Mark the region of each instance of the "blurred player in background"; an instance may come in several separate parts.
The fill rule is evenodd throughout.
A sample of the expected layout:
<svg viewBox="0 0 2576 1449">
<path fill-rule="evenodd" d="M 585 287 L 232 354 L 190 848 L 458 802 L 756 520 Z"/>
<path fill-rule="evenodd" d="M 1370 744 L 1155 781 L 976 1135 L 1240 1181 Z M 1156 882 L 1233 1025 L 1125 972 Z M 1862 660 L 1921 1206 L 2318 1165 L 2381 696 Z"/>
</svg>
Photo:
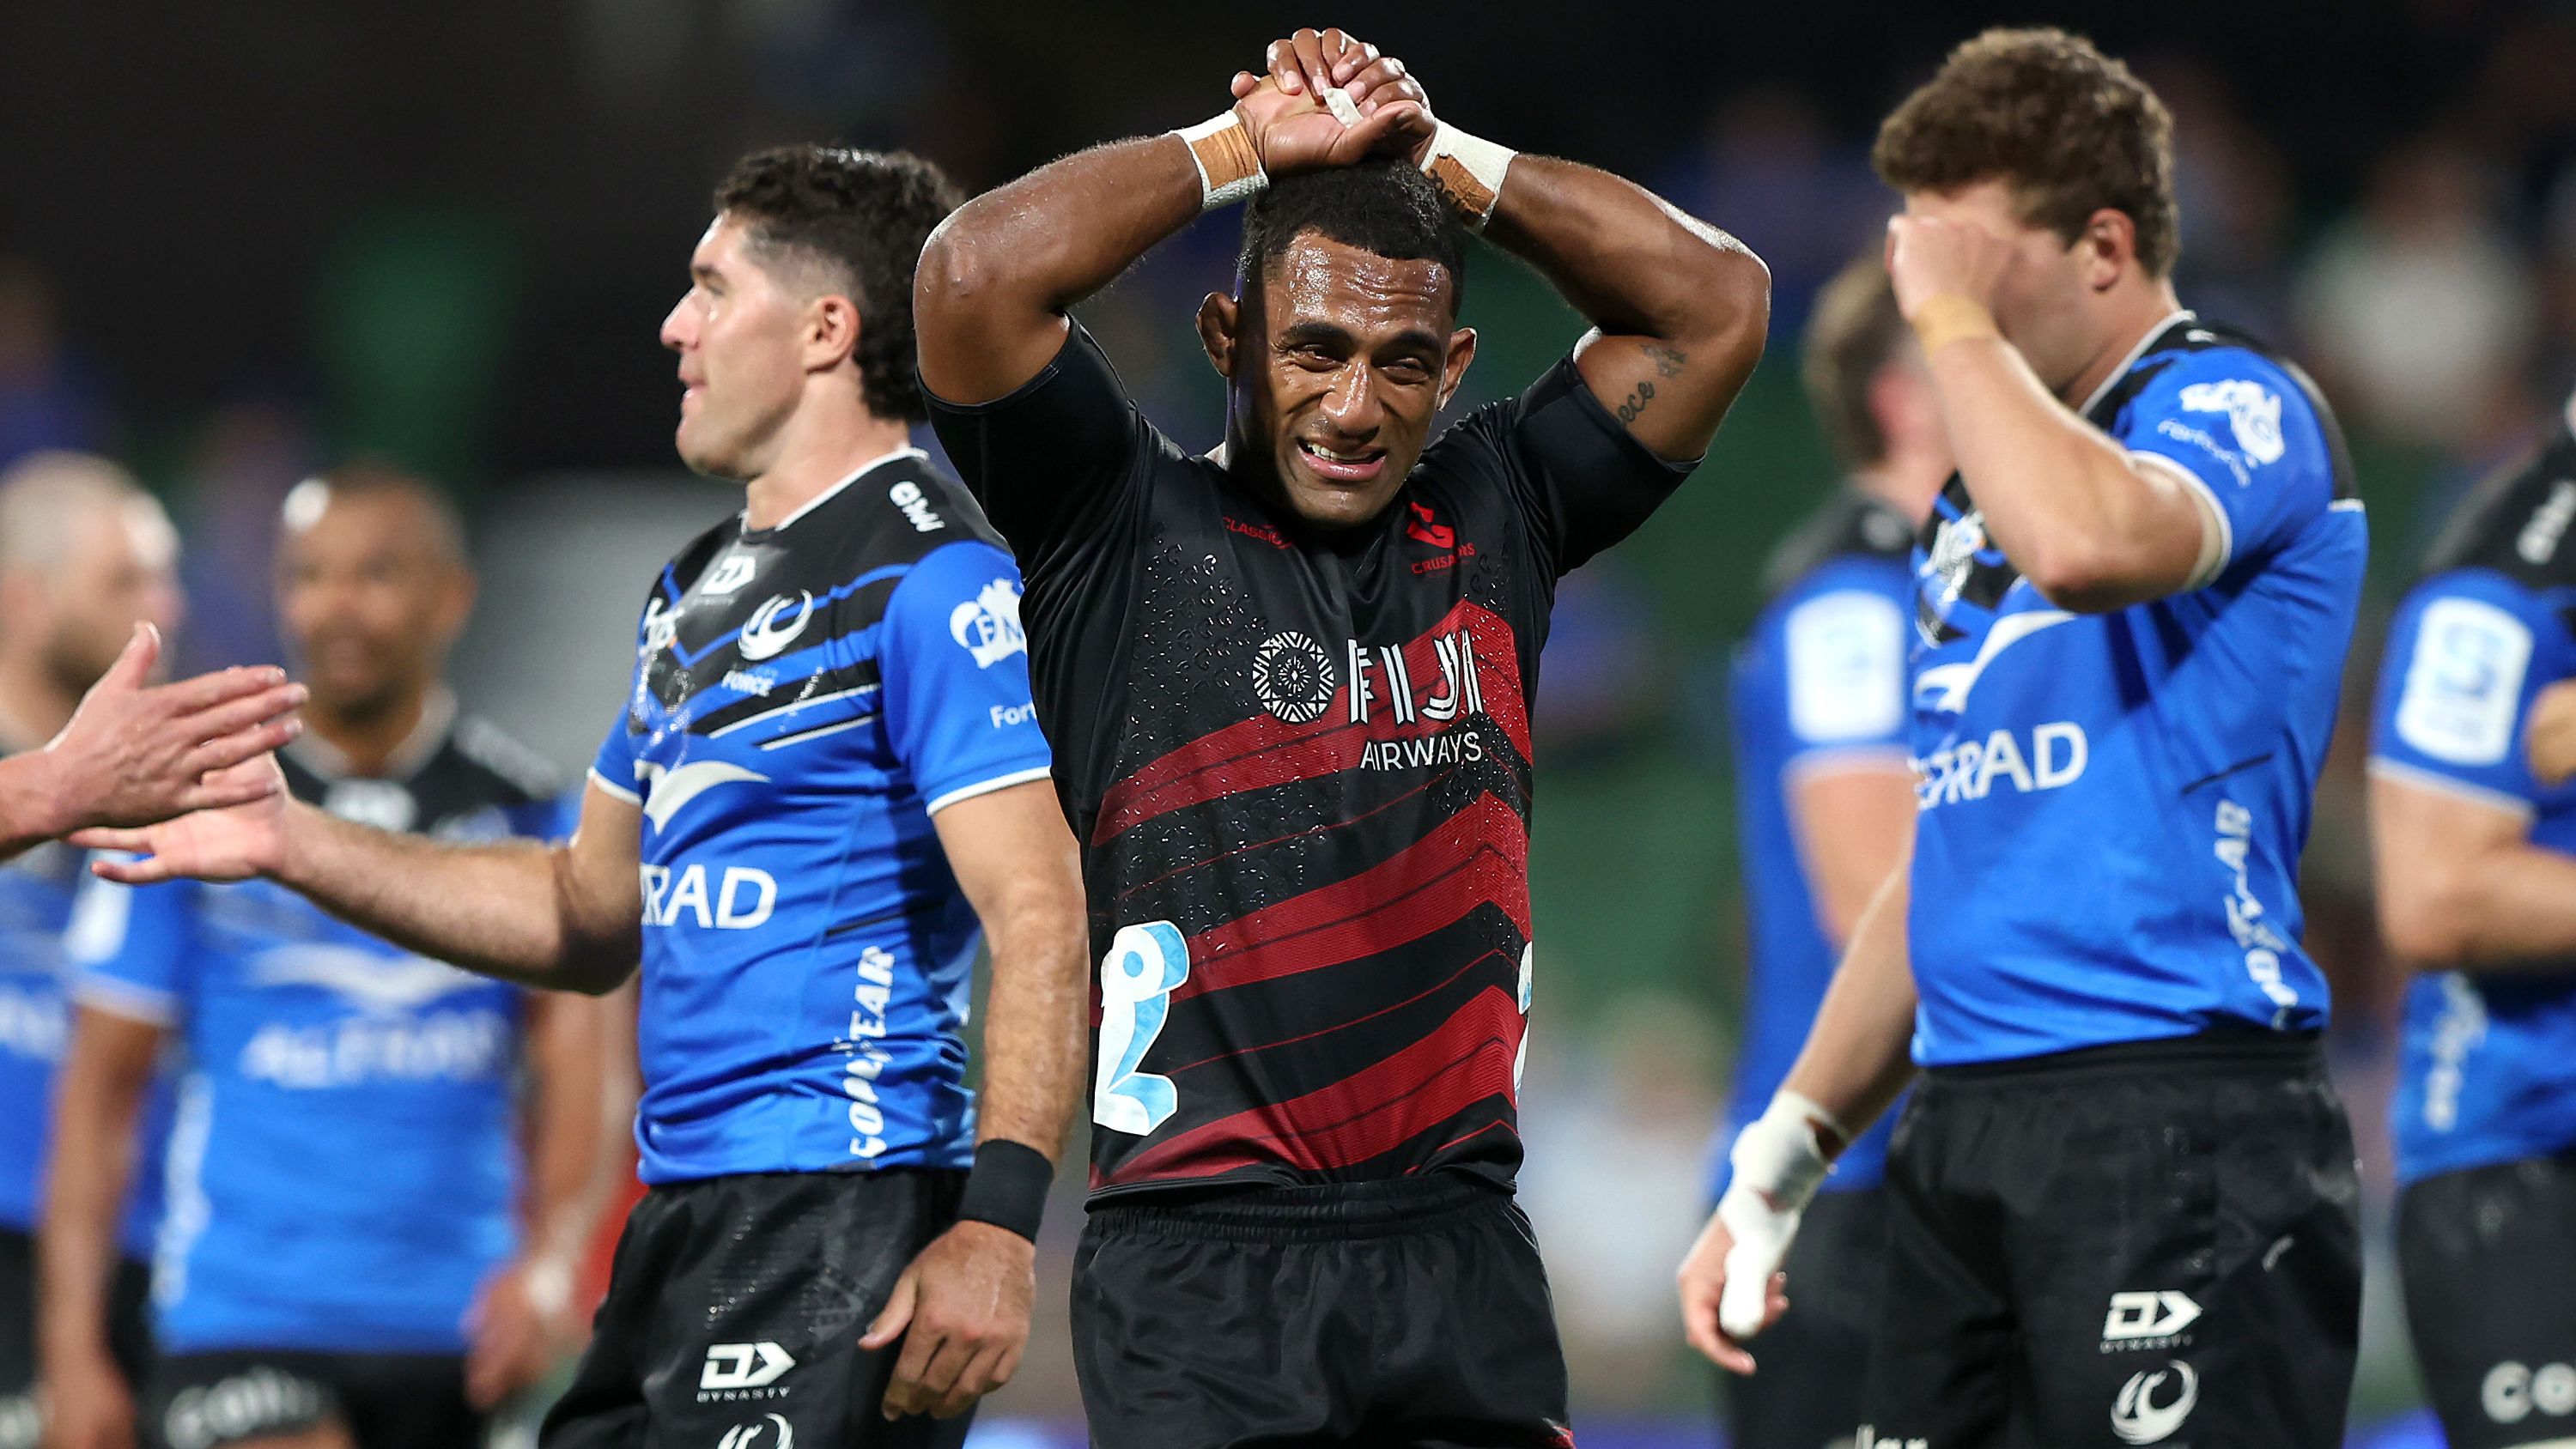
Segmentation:
<svg viewBox="0 0 2576 1449">
<path fill-rule="evenodd" d="M 1807 398 L 1846 472 L 1844 486 L 1771 557 L 1762 584 L 1766 602 L 1733 662 L 1731 698 L 1752 950 L 1728 1142 L 1773 1098 L 1806 1036 L 1855 920 L 1903 857 L 1916 812 L 1907 741 L 1913 538 L 1954 467 L 1919 348 L 1897 307 L 1882 257 L 1861 257 L 1820 294 L 1804 343 Z M 1890 1122 L 1883 1121 L 1847 1146 L 1806 1217 L 1786 1268 L 1799 1285 L 1797 1310 L 1763 1339 L 1760 1374 L 1728 1378 L 1734 1443 L 1744 1449 L 1813 1449 L 1848 1440 L 1854 1426 L 1847 1389 L 1865 1362 L 1882 1295 L 1886 1229 L 1880 1182 Z"/>
<path fill-rule="evenodd" d="M 256 773 L 209 783 L 202 777 L 292 739 L 300 726 L 289 714 L 304 693 L 273 666 L 228 669 L 174 684 L 148 686 L 159 662 L 163 616 L 175 617 L 179 602 L 171 569 L 177 540 L 163 512 L 121 469 L 101 458 L 46 451 L 19 460 L 0 479 L 0 686 L 0 862 L 85 826 L 146 824 L 188 811 L 265 797 L 279 786 Z M 8 1325 L 17 1320 L 0 1310 L 0 1401 L 12 1393 Z M 53 872 L 68 858 L 58 855 L 34 869 Z"/>
<path fill-rule="evenodd" d="M 2564 419 L 2525 457 L 2496 474 L 2461 505 L 2395 617 L 2381 674 L 2370 771 L 2378 898 L 2388 943 L 2423 972 L 2409 984 L 2393 1130 L 2400 1183 L 2398 1246 L 2409 1322 L 2427 1390 L 2453 1449 L 2576 1444 L 2576 1303 L 2566 1288 L 2576 1269 L 2576 846 L 2576 789 L 2538 777 L 2520 747 L 2535 697 L 2576 673 L 2576 434 Z"/>
<path fill-rule="evenodd" d="M 957 1444 L 973 1400 L 1012 1375 L 1029 1329 L 1038 1215 L 1081 1081 L 1083 952 L 1079 877 L 1030 699 L 1016 569 L 970 497 L 907 443 L 921 411 L 910 322 L 912 265 L 955 192 L 919 158 L 801 146 L 746 156 L 726 180 L 661 338 L 680 359 L 679 453 L 695 470 L 745 484 L 747 508 L 684 547 L 654 581 L 639 626 L 632 693 L 599 754 L 569 846 L 436 844 L 275 802 L 100 838 L 157 853 L 151 861 L 103 868 L 123 878 L 265 875 L 413 948 L 507 979 L 598 992 L 642 967 L 640 1169 L 653 1190 L 630 1216 L 589 1353 L 542 1432 L 548 1446 Z M 993 956 L 980 1101 L 967 1090 L 962 1036 L 980 924 Z"/>
<path fill-rule="evenodd" d="M 157 633 L 175 627 L 182 607 L 175 577 L 177 538 L 160 507 L 113 463 L 84 455 L 51 452 L 24 461 L 0 477 L 0 749 L 18 758 L 63 731 L 83 693 L 116 667 L 143 625 Z M 33 1234 L 39 1221 L 49 1106 L 68 1031 L 63 940 L 83 874 L 78 850 L 44 843 L 0 866 L 0 1338 L 0 1449 L 31 1449 L 38 1442 Z M 144 1267 L 160 1204 L 157 1180 L 140 1185 L 114 1217 L 115 1280 L 108 1324 L 113 1353 L 129 1373 L 148 1363 Z M 155 1093 L 154 1127 L 166 1128 L 166 1093 Z"/>
<path fill-rule="evenodd" d="M 1906 204 L 1890 225 L 1888 264 L 1899 304 L 1918 334 L 1958 465 L 1918 548 L 1912 739 L 1921 774 L 1911 858 L 1862 915 L 1809 1041 L 1772 1106 L 1737 1138 L 1729 1193 L 1682 1271 L 1688 1334 L 1718 1362 L 1746 1366 L 1742 1341 L 1778 1312 L 1768 1285 L 1828 1161 L 1924 1067 L 1888 1159 L 1889 1272 L 1862 1405 L 1860 1443 L 1959 1449 L 2001 1443 L 2009 1425 L 2050 1449 L 2150 1444 L 2339 1445 L 2356 1346 L 2360 1275 L 2354 1148 L 2319 1050 L 2327 983 L 2301 945 L 2296 877 L 2365 565 L 2366 531 L 2333 418 L 2297 369 L 2249 339 L 2180 309 L 2170 279 L 2178 238 L 2168 113 L 2127 69 L 2062 31 L 1991 31 L 1965 45 L 1882 125 L 1873 160 Z"/>
<path fill-rule="evenodd" d="M 1759 355 L 1768 308 L 1765 268 L 1734 241 L 1608 173 L 1508 150 L 1435 121 L 1402 64 L 1332 30 L 1273 44 L 1265 76 L 1237 75 L 1234 106 L 1190 130 L 1109 144 L 1054 163 L 970 203 L 931 239 L 919 278 L 922 372 L 942 439 L 1028 566 L 1032 665 L 1084 857 L 1100 976 L 1092 1213 L 1075 1269 L 1074 1349 L 1094 1444 L 1120 1449 L 1270 1443 L 1564 1445 L 1567 1385 L 1538 1254 L 1510 1192 L 1519 1161 L 1515 1079 L 1532 984 L 1527 859 L 1530 697 L 1557 578 L 1631 532 L 1688 474 Z M 1199 333 L 1230 394 L 1223 445 L 1195 457 L 1144 418 L 1070 308 L 1211 207 L 1250 197 L 1235 284 L 1203 302 Z M 1477 344 L 1458 324 L 1464 220 L 1537 269 L 1596 326 L 1520 397 L 1479 410 L 1428 441 Z"/>
<path fill-rule="evenodd" d="M 546 1372 L 579 1336 L 569 1302 L 572 1268 L 605 1192 L 600 1005 L 489 982 L 369 936 L 269 883 L 209 886 L 189 880 L 134 889 L 95 881 L 73 928 L 78 1018 L 63 1081 L 44 1229 L 44 1361 L 54 1449 L 209 1449 L 243 1444 L 433 1449 L 476 1442 L 490 1409 Z M 475 597 L 459 524 L 429 484 L 362 466 L 303 484 L 288 496 L 279 553 L 278 613 L 308 689 L 310 731 L 281 757 L 292 798 L 343 818 L 450 839 L 558 837 L 568 824 L 556 789 L 526 752 L 456 708 L 441 675 Z M 106 1208 L 162 1163 L 135 1130 L 136 1107 L 170 1039 L 183 1048 L 182 1105 L 167 1157 L 171 1203 L 154 1259 L 158 1361 L 146 1385 L 133 1385 L 113 1349 Z"/>
</svg>

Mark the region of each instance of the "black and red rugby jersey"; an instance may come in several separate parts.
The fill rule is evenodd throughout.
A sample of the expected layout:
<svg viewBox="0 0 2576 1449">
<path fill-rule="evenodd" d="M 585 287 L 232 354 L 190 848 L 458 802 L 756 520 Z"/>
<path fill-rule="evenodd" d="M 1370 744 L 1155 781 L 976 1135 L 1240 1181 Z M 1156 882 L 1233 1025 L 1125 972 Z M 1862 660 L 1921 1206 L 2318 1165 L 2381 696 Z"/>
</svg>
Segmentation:
<svg viewBox="0 0 2576 1449">
<path fill-rule="evenodd" d="M 1448 1168 L 1509 1187 L 1521 1155 L 1514 1104 L 1530 979 L 1530 702 L 1557 578 L 1635 528 L 1690 471 L 1652 456 L 1591 394 L 1568 358 L 1518 398 L 1475 410 L 1430 445 L 1382 518 L 1353 538 L 1305 538 L 1208 460 L 1180 449 L 1136 409 L 1095 340 L 1076 322 L 1057 358 L 1013 395 L 979 406 L 932 405 L 940 439 L 1020 558 L 1035 702 L 1055 754 L 1058 787 L 1081 843 L 1094 949 L 1094 1198 L 1182 1186 L 1355 1182 Z"/>
</svg>

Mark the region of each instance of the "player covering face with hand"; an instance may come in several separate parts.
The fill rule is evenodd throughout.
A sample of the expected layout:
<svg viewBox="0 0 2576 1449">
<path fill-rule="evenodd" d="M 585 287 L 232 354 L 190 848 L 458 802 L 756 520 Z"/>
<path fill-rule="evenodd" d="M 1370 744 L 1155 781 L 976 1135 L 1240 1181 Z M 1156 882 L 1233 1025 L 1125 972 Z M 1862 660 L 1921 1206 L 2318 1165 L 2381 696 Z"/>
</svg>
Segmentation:
<svg viewBox="0 0 2576 1449">
<path fill-rule="evenodd" d="M 1565 161 L 1518 154 L 1437 120 L 1403 63 L 1336 31 L 1301 31 L 1233 81 L 1233 104 L 1202 125 L 1081 152 L 968 203 L 930 239 L 919 272 L 921 370 L 940 437 L 1027 568 L 1030 663 L 1084 860 L 1098 978 L 1092 1210 L 1073 1285 L 1076 1359 L 1094 1443 L 1116 1449 L 1198 1449 L 1235 1444 L 1567 1444 L 1565 1373 L 1535 1246 L 1509 1192 L 1520 1156 L 1515 1081 L 1534 975 L 1527 867 L 1531 698 L 1556 579 L 1632 531 L 1685 477 L 1758 357 L 1768 307 L 1765 269 L 1735 242 L 1622 179 Z M 1220 447 L 1196 454 L 1146 421 L 1070 308 L 1209 208 L 1248 201 L 1235 280 L 1201 305 L 1198 330 L 1230 400 Z M 1476 334 L 1457 325 L 1467 227 L 1537 267 L 1595 326 L 1525 391 L 1430 434 L 1474 357 Z"/>
<path fill-rule="evenodd" d="M 2012 1424 L 2054 1449 L 2151 1444 L 2327 1447 L 2339 1443 L 2359 1324 L 2355 1154 L 2317 1043 L 2328 1012 L 2324 977 L 2303 949 L 2295 872 L 2332 726 L 2366 553 L 2366 532 L 2333 416 L 2298 369 L 2259 344 L 2181 308 L 2170 280 L 2178 239 L 2168 114 L 2125 67 L 2059 30 L 1998 30 L 1966 43 L 1883 124 L 1873 160 L 1906 203 L 1889 228 L 1887 261 L 1898 304 L 1919 337 L 1958 468 L 1917 542 L 1910 712 L 1918 820 L 1908 858 L 1860 918 L 1804 1048 L 1768 1109 L 1736 1139 L 1733 1184 L 1679 1275 L 1688 1337 L 1718 1363 L 1751 1371 L 1746 1342 L 1782 1310 L 1773 1277 L 1832 1159 L 1924 1068 L 1888 1153 L 1889 1271 L 1860 1414 L 1862 1443 L 1960 1449 L 2003 1443 Z"/>
</svg>

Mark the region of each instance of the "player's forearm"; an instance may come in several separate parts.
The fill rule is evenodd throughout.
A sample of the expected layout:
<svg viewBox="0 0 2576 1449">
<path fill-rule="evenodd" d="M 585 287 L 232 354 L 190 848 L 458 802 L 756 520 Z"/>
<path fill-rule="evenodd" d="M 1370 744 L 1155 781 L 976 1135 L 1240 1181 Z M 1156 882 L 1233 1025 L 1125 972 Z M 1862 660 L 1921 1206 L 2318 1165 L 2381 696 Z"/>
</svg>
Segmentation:
<svg viewBox="0 0 2576 1449">
<path fill-rule="evenodd" d="M 1860 917 L 1803 1048 L 1784 1083 L 1784 1089 L 1799 1093 L 1831 1112 L 1844 1128 L 1857 1137 L 1895 1100 L 1915 1073 L 1909 1052 L 1917 998 L 1906 948 L 1910 859 L 1899 864 Z"/>
<path fill-rule="evenodd" d="M 1576 310 L 1607 336 L 1632 336 L 1729 352 L 1748 373 L 1761 353 L 1768 318 L 1768 269 L 1752 251 L 1729 234 L 1682 212 L 1649 191 L 1619 176 L 1571 161 L 1526 153 L 1514 156 L 1485 232 L 1487 239 L 1533 265 Z"/>
<path fill-rule="evenodd" d="M 640 923 L 632 934 L 578 929 L 568 910 L 568 846 L 513 840 L 463 844 L 376 830 L 296 802 L 288 807 L 283 855 L 273 876 L 332 913 L 405 948 L 479 973 L 534 986 L 593 992 L 611 989 L 634 967 Z"/>
<path fill-rule="evenodd" d="M 1768 267 L 1737 240 L 1621 177 L 1561 159 L 1523 154 L 1512 158 L 1484 235 L 1534 266 L 1601 334 L 1586 343 L 1582 367 L 1593 390 L 1657 455 L 1680 460 L 1699 456 L 1761 356 L 1769 318 Z"/>
<path fill-rule="evenodd" d="M 534 1085 L 528 1134 L 529 1188 L 526 1199 L 523 1256 L 550 1261 L 569 1271 L 586 1249 L 593 1227 L 611 1191 L 609 1129 L 601 1104 L 608 1091 L 606 1036 L 611 1007 L 605 1002 L 558 996 L 529 1002 Z"/>
<path fill-rule="evenodd" d="M 108 1286 L 118 1257 L 117 1230 L 131 1176 L 137 1122 L 149 1078 L 109 1071 L 76 1046 L 57 1090 L 39 1242 L 39 1352 L 49 1364 L 108 1352 Z"/>
<path fill-rule="evenodd" d="M 1991 540 L 2050 603 L 2080 612 L 2103 612 L 2169 593 L 2188 576 L 2201 544 L 2201 508 L 2180 483 L 2160 470 L 2140 467 L 2124 448 L 2067 409 L 2039 382 L 2019 352 L 1997 338 L 1967 338 L 1940 345 L 1930 354 L 1929 367 L 1958 468 Z"/>
<path fill-rule="evenodd" d="M 75 824 L 61 808 L 59 794 L 49 760 L 43 752 L 28 752 L 0 759 L 0 860 L 9 859 L 70 829 Z"/>
<path fill-rule="evenodd" d="M 1052 1160 L 1059 1157 L 1083 1090 L 1088 1060 L 1087 1020 L 1088 944 L 1079 886 L 1028 902 L 987 927 L 993 963 L 983 1034 L 983 1086 L 978 1109 L 980 1140 L 1007 1139 L 1035 1148 Z"/>
<path fill-rule="evenodd" d="M 2401 955 L 2429 969 L 2520 974 L 2576 972 L 2576 858 L 2531 844 L 2493 847 L 2463 859 L 2403 863 L 2402 870 L 2384 872 L 2382 916 L 2389 943 Z"/>
<path fill-rule="evenodd" d="M 1075 303 L 1110 283 L 1152 248 L 1201 214 L 1201 178 L 1188 146 L 1172 134 L 1109 143 L 1056 161 L 964 204 L 932 234 L 916 269 L 915 308 L 922 377 L 935 394 L 955 402 L 978 402 L 1004 395 L 1051 360 L 1062 336 L 1061 315 Z"/>
</svg>

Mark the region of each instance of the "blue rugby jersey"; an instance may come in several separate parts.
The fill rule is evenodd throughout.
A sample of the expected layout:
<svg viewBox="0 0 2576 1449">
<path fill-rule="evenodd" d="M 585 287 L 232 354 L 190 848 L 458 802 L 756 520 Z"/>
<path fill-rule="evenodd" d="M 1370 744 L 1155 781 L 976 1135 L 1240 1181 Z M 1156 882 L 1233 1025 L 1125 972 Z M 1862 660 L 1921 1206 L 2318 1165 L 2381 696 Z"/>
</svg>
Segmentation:
<svg viewBox="0 0 2576 1449">
<path fill-rule="evenodd" d="M 2159 327 L 2083 411 L 2116 442 L 2202 492 L 2223 522 L 2224 561 L 2208 585 L 2104 615 L 2054 609 L 1987 540 L 1973 494 L 1954 476 L 1918 542 L 1912 738 L 1920 777 L 1908 944 L 1921 998 L 1914 1055 L 1925 1066 L 1973 1063 L 2236 1027 L 2297 1032 L 2322 1028 L 2328 1012 L 2326 981 L 2303 949 L 2296 872 L 2328 743 L 2366 558 L 2366 528 L 2332 415 L 2296 367 L 2240 336 L 2181 313 Z"/>
<path fill-rule="evenodd" d="M 69 1037 L 68 969 L 63 950 L 85 874 L 85 853 L 50 841 L 0 864 L 0 1101 L 9 1107 L 0 1113 L 0 1229 L 31 1234 L 42 1211 L 44 1170 L 50 1137 L 54 1083 Z M 161 1210 L 161 1182 L 157 1172 L 138 1173 L 129 1193 L 119 1236 L 124 1252 L 138 1257 L 148 1252 Z M 168 1129 L 172 1097 L 167 1079 L 156 1081 L 146 1101 L 139 1133 L 140 1161 L 156 1162 Z"/>
<path fill-rule="evenodd" d="M 1766 603 L 1731 663 L 1730 706 L 1738 785 L 1738 819 L 1751 939 L 1746 1007 L 1728 1119 L 1717 1141 L 1712 1195 L 1723 1192 L 1728 1171 L 1724 1153 L 1738 1131 L 1762 1111 L 1793 1065 L 1837 965 L 1840 953 L 1824 933 L 1793 829 L 1788 792 L 1795 773 L 1844 762 L 1906 763 L 1909 708 L 1906 685 L 1912 586 L 1908 555 L 1913 525 L 1895 510 L 1855 490 L 1846 490 L 1781 546 L 1765 570 Z M 1824 1186 L 1828 1191 L 1867 1188 L 1881 1181 L 1892 1111 L 1847 1147 Z"/>
<path fill-rule="evenodd" d="M 467 1345 L 463 1320 L 481 1284 L 517 1251 L 520 1165 L 516 1104 L 523 1019 L 521 990 L 412 954 L 338 920 L 283 887 L 260 881 L 220 885 L 184 881 L 131 889 L 92 881 L 71 944 L 83 1004 L 170 1028 L 185 1057 L 165 1167 L 169 1198 L 153 1260 L 155 1337 L 165 1352 L 255 1348 L 370 1353 L 457 1353 Z M 361 823 L 461 840 L 563 836 L 571 821 L 539 765 L 486 724 L 454 717 L 443 701 L 384 778 L 347 776 L 322 742 L 309 737 L 280 756 L 291 792 L 299 799 Z"/>
<path fill-rule="evenodd" d="M 965 490 L 910 448 L 875 461 L 771 530 L 745 531 L 739 515 L 694 540 L 663 570 L 646 603 L 628 712 L 602 745 L 592 779 L 641 807 L 644 937 L 640 1047 L 645 1086 L 636 1129 L 645 1181 L 660 1183 L 739 1173 L 968 1165 L 975 1136 L 962 1037 L 980 928 L 948 865 L 929 817 L 951 802 L 1049 775 L 1049 759 L 1032 704 L 1015 566 Z"/>
<path fill-rule="evenodd" d="M 2527 711 L 2540 690 L 2576 673 L 2576 551 L 2562 547 L 2576 512 L 2576 440 L 2562 423 L 2532 453 L 2495 475 L 2463 504 L 2393 621 L 2374 703 L 2373 774 L 2525 816 L 2534 846 L 2576 854 L 2576 784 L 2546 788 L 2531 775 L 2523 743 Z M 2411 981 L 2405 998 L 2400 1083 L 2390 1110 L 2400 1180 L 2565 1152 L 2576 1145 L 2576 975 L 2563 965 L 2522 972 L 2428 971 Z"/>
</svg>

